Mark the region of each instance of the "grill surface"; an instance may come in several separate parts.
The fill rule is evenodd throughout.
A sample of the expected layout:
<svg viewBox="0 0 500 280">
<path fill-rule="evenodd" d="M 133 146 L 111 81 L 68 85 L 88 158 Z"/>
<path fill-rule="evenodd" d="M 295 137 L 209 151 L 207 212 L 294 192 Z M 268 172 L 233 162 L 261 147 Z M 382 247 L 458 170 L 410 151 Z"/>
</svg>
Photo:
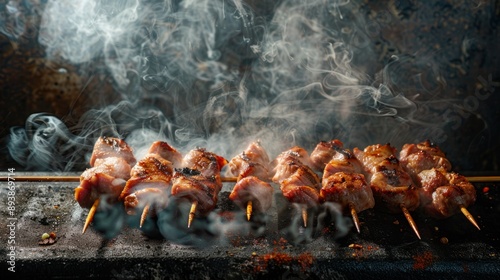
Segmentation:
<svg viewBox="0 0 500 280">
<path fill-rule="evenodd" d="M 152 238 L 154 220 L 148 220 L 144 229 L 150 233 L 149 237 L 132 225 L 137 224 L 137 219 L 124 219 L 124 227 L 117 236 L 107 240 L 93 227 L 82 236 L 81 231 L 87 213 L 73 200 L 73 191 L 78 183 L 38 183 L 16 182 L 16 276 L 25 276 L 74 278 L 84 276 L 94 276 L 121 279 L 149 278 L 153 277 L 179 279 L 205 277 L 211 279 L 269 278 L 282 279 L 344 279 L 364 277 L 369 279 L 397 275 L 406 278 L 436 277 L 453 279 L 460 277 L 483 279 L 499 277 L 500 271 L 499 261 L 500 227 L 497 222 L 500 211 L 499 184 L 475 184 L 478 196 L 477 203 L 468 209 L 476 218 L 482 230 L 478 230 L 460 214 L 441 221 L 429 219 L 418 213 L 413 213 L 422 237 L 421 242 L 417 239 L 402 214 L 396 215 L 385 213 L 377 209 L 361 212 L 359 216 L 362 223 L 360 235 L 351 226 L 350 218 L 346 216 L 344 221 L 351 227 L 347 235 L 340 237 L 341 232 L 336 226 L 339 222 L 328 218 L 318 219 L 320 212 L 310 218 L 314 221 L 325 222 L 327 227 L 312 226 L 305 230 L 292 224 L 294 208 L 286 203 L 279 190 L 275 196 L 274 206 L 268 214 L 266 227 L 255 225 L 243 233 L 229 229 L 230 221 L 240 220 L 244 222 L 244 214 L 238 211 L 227 198 L 232 184 L 226 184 L 220 195 L 216 221 L 228 231 L 220 237 L 210 235 L 213 231 L 200 228 L 206 220 L 199 219 L 191 231 L 180 231 L 173 236 L 189 237 L 189 243 L 196 246 L 185 245 L 161 238 Z M 95 221 L 120 221 L 123 216 L 119 207 L 108 211 L 100 211 Z M 38 246 L 42 233 L 53 231 L 58 235 L 57 243 L 49 246 Z M 2 217 L 8 217 L 6 199 L 1 200 Z M 2 181 L 0 190 L 4 199 L 7 195 L 7 184 Z M 179 225 L 168 230 L 180 229 L 185 223 L 184 217 L 179 217 Z M 0 234 L 6 237 L 9 233 L 9 228 L 2 226 Z M 105 233 L 113 235 L 116 228 L 106 227 Z M 2 246 L 2 257 L 8 254 L 7 246 Z M 2 264 L 2 274 L 6 273 L 7 266 L 5 260 Z"/>
</svg>

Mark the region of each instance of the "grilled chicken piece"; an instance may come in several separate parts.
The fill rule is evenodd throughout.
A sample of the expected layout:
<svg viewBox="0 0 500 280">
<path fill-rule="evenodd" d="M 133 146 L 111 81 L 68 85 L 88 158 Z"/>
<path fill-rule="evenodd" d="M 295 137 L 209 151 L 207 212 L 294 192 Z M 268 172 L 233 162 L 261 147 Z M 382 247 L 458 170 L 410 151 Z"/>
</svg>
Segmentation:
<svg viewBox="0 0 500 280">
<path fill-rule="evenodd" d="M 280 189 L 289 202 L 303 204 L 309 207 L 315 207 L 319 202 L 319 190 L 321 187 L 319 176 L 308 166 L 301 161 L 301 159 L 308 158 L 307 154 L 297 152 L 301 148 L 295 147 L 290 150 L 283 153 L 278 156 L 276 170 L 273 181 L 280 184 Z"/>
<path fill-rule="evenodd" d="M 311 165 L 315 171 L 321 172 L 323 171 L 327 163 L 331 161 L 338 153 L 342 153 L 344 149 L 343 148 L 343 143 L 336 139 L 335 139 L 328 142 L 324 141 L 319 142 L 311 154 L 310 159 Z"/>
<path fill-rule="evenodd" d="M 395 169 L 400 168 L 399 162 L 395 156 L 397 150 L 389 144 L 381 145 L 382 144 L 377 144 L 366 147 L 363 151 L 356 148 L 352 149 L 355 156 L 361 163 L 368 178 L 372 174 L 379 171 L 378 168 L 380 166 L 384 166 L 388 169 Z"/>
<path fill-rule="evenodd" d="M 280 159 L 280 163 L 276 165 L 273 171 L 274 171 L 274 176 L 272 177 L 272 181 L 276 183 L 281 184 L 282 181 L 289 177 L 296 172 L 299 167 L 304 166 L 306 166 L 299 161 L 301 160 L 298 160 L 294 157 L 290 155 L 287 156 Z"/>
<path fill-rule="evenodd" d="M 228 163 L 229 169 L 232 175 L 238 177 L 238 181 L 243 178 L 250 176 L 254 176 L 264 181 L 269 181 L 270 179 L 269 165 L 270 163 L 267 153 L 264 149 L 259 142 L 252 142 L 245 151 L 235 157 Z"/>
<path fill-rule="evenodd" d="M 420 202 L 417 190 L 409 174 L 400 168 L 401 169 L 388 169 L 377 172 L 372 175 L 370 183 L 370 186 L 376 200 L 384 205 L 392 212 L 401 212 L 401 206 L 406 207 L 410 212 L 418 208 Z"/>
<path fill-rule="evenodd" d="M 99 159 L 103 159 L 112 157 L 116 157 L 124 159 L 131 167 L 135 165 L 136 161 L 132 149 L 124 140 L 116 138 L 110 137 L 99 137 L 94 146 L 92 154 L 90 160 L 90 164 L 92 167 L 100 164 L 94 162 Z"/>
<path fill-rule="evenodd" d="M 388 144 L 382 145 L 379 144 L 366 147 L 363 151 L 355 148 L 354 153 L 363 165 L 366 177 L 370 183 L 371 188 L 376 202 L 387 207 L 392 212 L 401 212 L 401 205 L 410 211 L 415 210 L 419 205 L 419 197 L 417 189 L 408 173 L 400 166 L 399 161 L 395 156 L 396 149 Z"/>
<path fill-rule="evenodd" d="M 319 190 L 321 186 L 319 177 L 312 169 L 305 165 L 300 165 L 292 175 L 285 179 L 280 183 L 280 188 L 283 194 L 289 202 L 303 204 L 309 207 L 316 207 L 319 202 Z"/>
<path fill-rule="evenodd" d="M 274 177 L 273 175 L 272 181 L 276 183 L 281 183 L 285 179 L 291 176 L 298 168 L 302 166 L 306 166 L 310 168 L 310 159 L 308 154 L 306 150 L 297 146 L 296 146 L 284 152 L 283 152 L 274 160 L 272 164 L 274 165 L 273 171 Z"/>
<path fill-rule="evenodd" d="M 306 165 L 310 167 L 311 167 L 310 157 L 309 156 L 308 152 L 304 149 L 300 147 L 296 146 L 293 147 L 289 149 L 290 150 L 285 151 L 278 155 L 274 161 L 272 161 L 271 166 L 275 168 L 285 162 L 289 161 L 290 159 L 294 159 L 302 164 Z"/>
<path fill-rule="evenodd" d="M 207 151 L 201 147 L 190 151 L 184 158 L 183 163 L 184 168 L 175 170 L 173 177 L 171 194 L 178 198 L 185 198 L 192 202 L 197 202 L 197 213 L 206 214 L 215 208 L 218 198 L 218 194 L 222 187 L 222 182 L 220 172 L 224 165 L 227 164 L 227 160 L 222 157 Z"/>
<path fill-rule="evenodd" d="M 417 182 L 417 176 L 421 171 L 428 170 L 434 168 L 442 168 L 447 171 L 451 171 L 451 163 L 446 159 L 445 154 L 441 151 L 439 147 L 435 145 L 428 140 L 418 144 L 405 144 L 402 149 L 400 153 L 400 160 L 401 164 L 412 177 Z"/>
<path fill-rule="evenodd" d="M 173 177 L 171 194 L 178 198 L 183 198 L 193 202 L 197 201 L 197 212 L 206 215 L 215 208 L 218 200 L 218 194 L 223 184 L 220 181 L 220 177 L 218 181 L 216 176 L 208 176 L 210 177 L 203 176 L 201 172 L 195 169 L 191 169 L 186 167 L 181 169 L 175 169 Z"/>
<path fill-rule="evenodd" d="M 168 196 L 170 186 L 173 173 L 173 167 L 171 159 L 180 163 L 179 158 L 182 158 L 180 154 L 166 142 L 156 141 L 151 146 L 147 155 L 134 166 L 131 171 L 131 177 L 127 182 L 125 187 L 120 195 L 120 199 L 124 201 L 125 209 L 128 214 L 134 214 L 136 208 L 142 208 L 147 205 L 152 206 L 155 211 L 159 211 L 167 206 Z"/>
<path fill-rule="evenodd" d="M 320 200 L 324 202 L 326 201 L 337 202 L 345 209 L 350 209 L 351 204 L 358 213 L 367 209 L 374 208 L 375 202 L 371 188 L 366 182 L 364 175 L 358 173 L 348 172 L 337 172 L 323 179 L 322 184 L 323 186 L 320 191 Z"/>
<path fill-rule="evenodd" d="M 162 141 L 155 141 L 151 146 L 148 152 L 150 154 L 156 154 L 172 163 L 173 168 L 181 168 L 183 159 L 181 153 L 171 146 L 166 142 Z"/>
<path fill-rule="evenodd" d="M 249 219 L 251 214 L 254 209 L 258 212 L 265 212 L 272 206 L 272 197 L 274 190 L 271 185 L 267 183 L 270 179 L 269 164 L 269 158 L 266 152 L 259 142 L 252 142 L 245 151 L 231 159 L 229 163 L 229 169 L 232 175 L 238 178 L 236 183 L 229 197 L 233 202 L 241 208 L 247 208 L 249 202 L 252 202 L 252 210 L 246 213 Z"/>
<path fill-rule="evenodd" d="M 127 196 L 140 189 L 151 187 L 167 189 L 170 185 L 173 173 L 172 163 L 157 154 L 147 154 L 144 158 L 137 163 L 131 170 L 131 178 L 127 182 L 126 186 L 120 196 L 121 200 Z"/>
<path fill-rule="evenodd" d="M 91 208 L 94 202 L 102 195 L 108 195 L 108 199 L 117 199 L 125 186 L 127 180 L 130 176 L 131 167 L 136 161 L 133 155 L 132 149 L 122 140 L 116 138 L 102 137 L 96 141 L 90 162 L 92 167 L 83 172 L 80 178 L 80 184 L 75 190 L 75 198 L 81 207 L 87 208 Z"/>
<path fill-rule="evenodd" d="M 255 210 L 262 213 L 267 211 L 272 205 L 272 198 L 274 190 L 272 186 L 268 183 L 254 176 L 249 176 L 241 179 L 236 183 L 229 197 L 235 204 L 241 208 L 245 209 L 247 206 L 247 202 L 251 201 L 253 205 L 253 210 Z"/>
<path fill-rule="evenodd" d="M 319 202 L 319 193 L 317 189 L 306 185 L 287 184 L 281 187 L 282 192 L 289 202 L 294 203 L 305 205 L 308 207 L 316 207 Z"/>
<path fill-rule="evenodd" d="M 350 150 L 343 147 L 343 143 L 336 139 L 329 142 L 320 142 L 311 155 L 311 161 L 315 164 L 316 168 L 323 168 L 323 172 L 322 187 L 320 191 L 320 200 L 323 202 L 329 201 L 339 203 L 345 210 L 354 208 L 355 212 L 359 212 L 374 207 L 375 202 L 373 196 L 371 188 L 366 182 L 364 175 L 359 173 L 363 171 L 360 163 L 354 156 Z M 329 157 L 330 161 L 326 161 Z"/>
<path fill-rule="evenodd" d="M 358 166 L 359 162 L 356 163 L 350 160 L 345 160 L 333 159 L 325 166 L 323 174 L 323 180 L 339 172 L 350 173 L 362 173 L 362 169 Z"/>
<path fill-rule="evenodd" d="M 332 175 L 338 172 L 355 173 L 363 173 L 363 167 L 359 161 L 350 150 L 342 147 L 343 143 L 338 140 L 334 140 L 336 145 L 331 145 L 335 148 L 335 153 L 331 153 L 332 157 L 328 162 L 324 165 L 318 161 L 316 161 L 318 167 L 322 166 L 323 175 L 323 179 L 327 178 Z M 312 160 L 314 155 L 311 155 Z M 314 158 L 317 158 L 316 155 Z"/>
<path fill-rule="evenodd" d="M 192 150 L 184 156 L 182 167 L 186 167 L 197 170 L 205 177 L 216 176 L 218 181 L 222 184 L 220 176 L 220 172 L 223 167 L 228 163 L 226 159 L 213 153 L 207 151 L 203 148 L 199 148 Z"/>
<path fill-rule="evenodd" d="M 419 190 L 421 201 L 421 206 L 427 214 L 435 218 L 446 218 L 460 212 L 461 207 L 467 207 L 475 202 L 476 198 L 476 192 L 474 186 L 463 176 L 453 172 L 449 172 L 443 168 L 433 168 L 431 169 L 421 171 L 417 176 L 421 186 Z"/>
</svg>

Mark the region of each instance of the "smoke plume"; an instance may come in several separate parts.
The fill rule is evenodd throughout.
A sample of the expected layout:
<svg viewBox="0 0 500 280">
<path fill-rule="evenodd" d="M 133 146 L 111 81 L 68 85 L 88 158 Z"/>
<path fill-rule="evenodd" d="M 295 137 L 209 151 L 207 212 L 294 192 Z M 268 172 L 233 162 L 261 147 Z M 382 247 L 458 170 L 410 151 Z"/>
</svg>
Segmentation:
<svg viewBox="0 0 500 280">
<path fill-rule="evenodd" d="M 28 120 L 25 128 L 12 128 L 9 146 L 10 155 L 30 170 L 82 170 L 82 158 L 88 158 L 94 140 L 101 135 L 123 137 L 137 150 L 142 151 L 155 139 L 165 139 L 184 151 L 200 145 L 228 157 L 237 154 L 247 142 L 259 138 L 273 156 L 293 144 L 311 147 L 320 140 L 340 138 L 349 146 L 362 146 L 377 142 L 389 142 L 398 144 L 439 134 L 440 125 L 419 113 L 418 97 L 394 90 L 406 74 L 404 65 L 409 59 L 395 56 L 375 77 L 368 74 L 374 52 L 371 38 L 377 29 L 369 20 L 355 15 L 356 3 L 345 1 L 280 1 L 268 15 L 257 15 L 247 3 L 238 0 L 162 1 L 116 0 L 112 1 L 83 0 L 79 1 L 48 1 L 43 11 L 38 40 L 45 48 L 49 59 L 63 60 L 76 65 L 85 65 L 100 62 L 113 79 L 116 91 L 120 93 L 121 100 L 113 104 L 102 104 L 83 115 L 76 126 L 67 129 L 63 122 L 46 114 L 34 114 Z M 418 132 L 411 135 L 404 133 L 418 127 Z"/>
</svg>

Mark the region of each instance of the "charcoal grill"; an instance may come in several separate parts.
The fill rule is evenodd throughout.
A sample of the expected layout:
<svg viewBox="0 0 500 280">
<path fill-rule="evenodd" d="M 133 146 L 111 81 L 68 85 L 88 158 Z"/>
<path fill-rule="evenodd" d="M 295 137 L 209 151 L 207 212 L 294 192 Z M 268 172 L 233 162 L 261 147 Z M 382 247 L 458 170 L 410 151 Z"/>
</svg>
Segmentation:
<svg viewBox="0 0 500 280">
<path fill-rule="evenodd" d="M 93 227 L 82 235 L 81 230 L 88 210 L 82 208 L 73 200 L 73 192 L 78 183 L 58 182 L 16 182 L 16 277 L 69 278 L 94 277 L 114 279 L 156 278 L 179 279 L 360 279 L 375 279 L 385 277 L 412 279 L 428 277 L 443 279 L 494 279 L 500 275 L 500 227 L 497 221 L 500 216 L 500 185 L 496 183 L 475 183 L 478 196 L 476 204 L 468 209 L 477 219 L 481 227 L 480 232 L 460 214 L 444 220 L 433 220 L 415 211 L 414 218 L 418 225 L 423 240 L 418 240 L 402 215 L 396 215 L 373 209 L 359 213 L 362 224 L 359 235 L 349 222 L 350 217 L 345 217 L 350 232 L 340 237 L 334 220 L 327 222 L 323 228 L 312 226 L 309 232 L 300 227 L 300 222 L 290 227 L 294 210 L 279 193 L 275 194 L 273 206 L 267 215 L 265 226 L 262 222 L 245 234 L 235 234 L 207 239 L 197 236 L 204 241 L 189 245 L 153 236 L 152 231 L 135 229 L 132 223 L 126 224 L 116 237 L 108 239 Z M 244 216 L 228 199 L 231 183 L 225 183 L 216 211 L 223 220 L 237 219 L 239 215 Z M 46 246 L 38 245 L 44 232 L 55 232 L 58 236 L 55 244 Z M 2 198 L 7 192 L 7 183 L 1 182 Z M 5 237 L 9 234 L 7 227 L 1 227 L 0 234 Z M 146 223 L 145 229 L 159 220 L 149 219 Z M 186 230 L 185 234 L 196 238 L 197 232 Z M 6 206 L 2 205 L 2 216 L 7 217 Z M 297 229 L 295 238 L 287 231 Z M 6 262 L 2 262 L 2 271 L 7 271 Z M 1 253 L 5 257 L 8 252 L 3 246 Z"/>
</svg>

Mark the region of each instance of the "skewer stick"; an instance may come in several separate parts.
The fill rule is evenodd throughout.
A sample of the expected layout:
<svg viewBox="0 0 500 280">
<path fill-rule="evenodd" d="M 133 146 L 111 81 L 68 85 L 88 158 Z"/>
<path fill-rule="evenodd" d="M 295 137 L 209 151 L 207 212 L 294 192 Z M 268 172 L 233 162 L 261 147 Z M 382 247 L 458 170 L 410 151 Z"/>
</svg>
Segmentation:
<svg viewBox="0 0 500 280">
<path fill-rule="evenodd" d="M 305 205 L 303 206 L 302 207 L 302 217 L 304 225 L 304 227 L 307 227 L 308 215 L 307 211 L 307 207 Z"/>
<path fill-rule="evenodd" d="M 237 177 L 222 177 L 221 180 L 223 182 L 237 182 Z"/>
<path fill-rule="evenodd" d="M 26 182 L 80 182 L 80 176 L 73 175 L 49 175 L 45 176 L 41 175 L 27 175 L 25 176 L 21 175 L 15 177 L 15 180 L 21 182 L 21 181 Z M 237 182 L 237 177 L 221 177 L 221 182 Z M 3 176 L 0 178 L 0 182 L 7 181 L 12 181 L 13 177 Z M 500 182 L 500 176 L 499 179 Z"/>
<path fill-rule="evenodd" d="M 360 233 L 360 224 L 358 216 L 355 208 L 353 203 L 349 203 L 350 210 L 353 220 L 354 223 L 356 227 L 358 233 Z"/>
<path fill-rule="evenodd" d="M 470 176 L 465 178 L 471 183 L 478 182 L 500 182 L 500 176 Z"/>
<path fill-rule="evenodd" d="M 56 181 L 65 182 L 80 182 L 80 176 L 62 176 L 52 175 L 50 176 L 16 176 L 15 179 L 16 181 L 37 182 L 58 182 Z M 8 177 L 0 177 L 0 181 L 8 181 Z"/>
<path fill-rule="evenodd" d="M 195 200 L 192 204 L 191 207 L 189 214 L 188 221 L 188 227 L 189 229 L 191 225 L 195 215 L 196 210 L 198 203 L 199 202 Z"/>
<path fill-rule="evenodd" d="M 408 210 L 405 206 L 401 205 L 401 208 L 407 220 L 412 228 L 419 239 L 421 239 L 420 235 L 415 222 L 412 217 Z"/>
<path fill-rule="evenodd" d="M 150 209 L 150 205 L 148 202 L 144 208 L 142 214 L 141 213 L 140 223 L 140 227 L 141 229 L 148 215 L 149 209 Z"/>
<path fill-rule="evenodd" d="M 248 222 L 249 221 L 250 221 L 252 213 L 253 205 L 252 206 L 252 202 L 250 199 L 247 203 L 246 212 Z"/>
<path fill-rule="evenodd" d="M 82 233 L 83 234 L 85 233 L 88 227 L 93 220 L 95 214 L 100 202 L 100 199 L 96 199 L 91 208 L 90 209 L 88 214 L 83 228 Z"/>
<path fill-rule="evenodd" d="M 479 230 L 481 230 L 479 226 L 472 215 L 466 208 L 462 206 L 461 209 L 461 211 L 472 224 Z"/>
</svg>

